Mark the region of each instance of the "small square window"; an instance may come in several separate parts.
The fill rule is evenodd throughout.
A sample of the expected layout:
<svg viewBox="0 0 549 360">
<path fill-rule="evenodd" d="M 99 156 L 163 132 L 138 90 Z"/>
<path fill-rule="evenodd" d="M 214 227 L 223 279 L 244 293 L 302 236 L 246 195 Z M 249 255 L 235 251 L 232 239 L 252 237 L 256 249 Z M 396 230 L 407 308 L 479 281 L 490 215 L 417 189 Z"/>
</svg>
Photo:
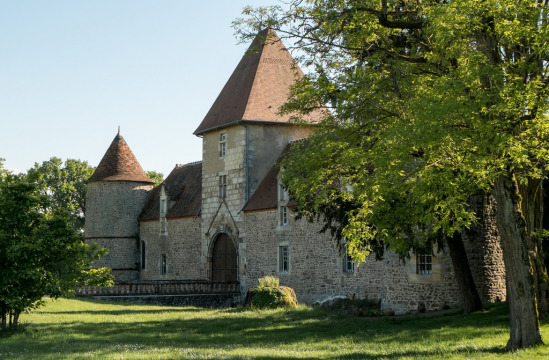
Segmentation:
<svg viewBox="0 0 549 360">
<path fill-rule="evenodd" d="M 280 223 L 283 227 L 284 226 L 288 225 L 288 210 L 286 206 L 280 206 Z"/>
<path fill-rule="evenodd" d="M 220 198 L 224 198 L 226 197 L 227 185 L 227 176 L 225 175 L 220 175 L 219 178 L 219 196 Z"/>
<path fill-rule="evenodd" d="M 420 275 L 427 275 L 432 274 L 432 256 L 431 254 L 419 253 L 420 254 L 416 254 L 416 273 Z"/>
<path fill-rule="evenodd" d="M 287 246 L 279 246 L 279 272 L 281 273 L 285 273 L 289 272 L 289 247 Z"/>
</svg>

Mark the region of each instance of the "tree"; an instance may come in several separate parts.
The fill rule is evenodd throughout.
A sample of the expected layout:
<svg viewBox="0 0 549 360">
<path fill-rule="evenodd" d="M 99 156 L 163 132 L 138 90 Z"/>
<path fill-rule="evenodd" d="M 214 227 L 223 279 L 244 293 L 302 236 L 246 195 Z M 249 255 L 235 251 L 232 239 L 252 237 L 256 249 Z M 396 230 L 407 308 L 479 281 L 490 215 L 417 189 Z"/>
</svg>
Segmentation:
<svg viewBox="0 0 549 360">
<path fill-rule="evenodd" d="M 149 178 L 155 182 L 155 186 L 159 185 L 160 184 L 164 181 L 164 178 L 163 174 L 155 171 L 147 171 L 146 173 Z"/>
<path fill-rule="evenodd" d="M 5 160 L 6 159 L 0 158 L 0 178 L 10 173 L 9 172 L 7 169 L 5 169 L 3 164 Z"/>
<path fill-rule="evenodd" d="M 79 231 L 83 232 L 84 222 L 86 191 L 86 181 L 93 173 L 95 169 L 89 165 L 86 161 L 68 159 L 64 162 L 59 158 L 53 157 L 47 161 L 43 161 L 42 164 L 35 163 L 33 168 L 29 169 L 27 173 L 29 179 L 36 183 L 41 194 L 46 196 L 50 199 L 47 203 L 48 208 L 43 211 L 52 211 L 58 209 L 65 209 L 71 214 L 70 223 Z"/>
<path fill-rule="evenodd" d="M 332 196 L 329 190 L 337 180 L 347 188 L 344 196 L 356 202 L 359 206 L 349 214 L 348 223 L 342 231 L 355 258 L 361 260 L 372 250 L 372 241 L 387 243 L 396 251 L 409 248 L 410 243 L 426 244 L 428 236 L 420 235 L 440 232 L 450 239 L 464 227 L 469 227 L 476 217 L 466 204 L 469 196 L 480 191 L 493 191 L 498 206 L 497 219 L 503 247 L 507 279 L 511 331 L 507 347 L 511 349 L 527 347 L 541 342 L 537 306 L 542 295 L 539 285 L 546 269 L 540 267 L 542 182 L 549 168 L 548 84 L 547 65 L 549 61 L 548 1 L 476 0 L 422 2 L 407 0 L 294 0 L 285 11 L 280 7 L 244 9 L 248 19 L 237 22 L 238 30 L 243 36 L 252 36 L 260 28 L 269 27 L 295 40 L 294 45 L 302 51 L 305 64 L 314 70 L 292 89 L 293 96 L 282 111 L 296 111 L 296 118 L 321 104 L 328 104 L 332 114 L 319 124 L 315 142 L 324 140 L 322 152 L 317 145 L 308 155 L 309 161 L 320 168 L 313 175 L 292 176 L 293 171 L 285 171 L 286 179 L 299 203 L 311 191 L 318 191 L 320 200 L 312 202 L 313 210 Z M 286 169 L 297 163 L 290 159 L 285 163 Z M 331 155 L 330 161 L 320 158 Z"/>
<path fill-rule="evenodd" d="M 6 175 L 0 179 L 0 267 L 2 271 L 0 277 L 0 316 L 2 320 L 2 327 L 6 327 L 9 317 L 9 325 L 16 330 L 21 312 L 41 306 L 43 295 L 49 295 L 53 298 L 72 295 L 78 286 L 87 285 L 108 285 L 112 282 L 109 269 L 92 269 L 92 262 L 104 254 L 105 250 L 100 249 L 95 245 L 90 246 L 85 244 L 81 233 L 76 230 L 72 224 L 73 214 L 62 208 L 56 208 L 46 212 L 42 209 L 51 208 L 50 197 L 32 181 L 24 175 Z"/>
</svg>

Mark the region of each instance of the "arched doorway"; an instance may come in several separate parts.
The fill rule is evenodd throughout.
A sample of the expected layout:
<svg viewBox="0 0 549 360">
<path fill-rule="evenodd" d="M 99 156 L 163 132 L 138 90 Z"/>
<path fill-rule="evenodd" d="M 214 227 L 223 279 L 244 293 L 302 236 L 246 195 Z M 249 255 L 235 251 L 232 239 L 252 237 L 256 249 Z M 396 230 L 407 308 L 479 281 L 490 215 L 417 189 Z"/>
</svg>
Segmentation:
<svg viewBox="0 0 549 360">
<path fill-rule="evenodd" d="M 212 281 L 237 281 L 237 256 L 236 249 L 231 238 L 226 234 L 221 234 L 216 238 L 212 253 Z"/>
</svg>

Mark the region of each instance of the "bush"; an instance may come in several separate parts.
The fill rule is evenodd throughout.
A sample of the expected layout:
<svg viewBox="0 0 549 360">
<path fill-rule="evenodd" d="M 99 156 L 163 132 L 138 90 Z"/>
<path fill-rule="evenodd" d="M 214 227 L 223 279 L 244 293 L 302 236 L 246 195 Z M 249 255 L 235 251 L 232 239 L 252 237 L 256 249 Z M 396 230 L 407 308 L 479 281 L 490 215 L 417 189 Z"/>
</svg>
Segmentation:
<svg viewBox="0 0 549 360">
<path fill-rule="evenodd" d="M 298 302 L 294 291 L 291 287 L 279 286 L 279 279 L 272 276 L 268 276 L 258 279 L 260 285 L 249 290 L 246 297 L 244 306 L 259 309 L 263 309 L 283 307 L 298 307 Z"/>
<path fill-rule="evenodd" d="M 266 287 L 275 288 L 279 287 L 279 280 L 277 277 L 271 276 L 266 276 L 262 278 L 259 278 L 258 280 L 260 287 Z"/>
</svg>

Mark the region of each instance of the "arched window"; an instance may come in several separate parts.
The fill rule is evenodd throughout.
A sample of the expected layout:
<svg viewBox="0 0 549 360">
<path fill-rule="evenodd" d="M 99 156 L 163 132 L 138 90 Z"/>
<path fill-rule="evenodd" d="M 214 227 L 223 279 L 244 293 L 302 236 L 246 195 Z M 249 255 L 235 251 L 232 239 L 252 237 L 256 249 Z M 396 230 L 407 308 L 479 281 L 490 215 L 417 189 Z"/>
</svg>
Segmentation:
<svg viewBox="0 0 549 360">
<path fill-rule="evenodd" d="M 146 259 L 146 248 L 144 240 L 142 240 L 141 243 L 141 269 L 145 269 Z"/>
</svg>

